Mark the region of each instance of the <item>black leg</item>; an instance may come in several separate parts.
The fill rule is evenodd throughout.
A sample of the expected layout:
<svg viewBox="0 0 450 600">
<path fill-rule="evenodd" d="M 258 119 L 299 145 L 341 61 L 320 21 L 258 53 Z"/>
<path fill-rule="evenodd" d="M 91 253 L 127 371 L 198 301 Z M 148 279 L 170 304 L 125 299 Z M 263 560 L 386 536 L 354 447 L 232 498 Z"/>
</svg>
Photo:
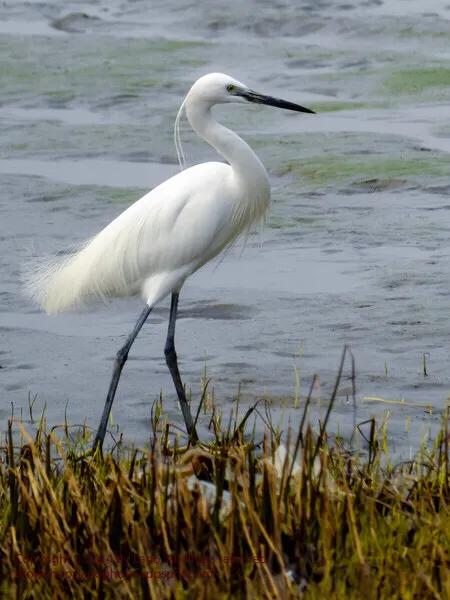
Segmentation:
<svg viewBox="0 0 450 600">
<path fill-rule="evenodd" d="M 190 410 L 186 397 L 185 390 L 180 377 L 177 360 L 177 356 L 174 343 L 175 329 L 179 294 L 172 294 L 168 333 L 164 353 L 165 351 L 166 362 L 172 377 L 176 390 L 185 422 L 187 431 L 190 441 L 194 444 L 198 442 L 198 437 Z"/>
<path fill-rule="evenodd" d="M 117 353 L 114 363 L 113 373 L 108 392 L 102 416 L 98 430 L 95 437 L 93 448 L 102 448 L 106 432 L 108 422 L 113 402 L 121 373 L 128 356 L 131 347 L 143 325 L 151 312 L 152 308 L 146 306 L 139 318 L 133 330 L 122 347 Z"/>
</svg>

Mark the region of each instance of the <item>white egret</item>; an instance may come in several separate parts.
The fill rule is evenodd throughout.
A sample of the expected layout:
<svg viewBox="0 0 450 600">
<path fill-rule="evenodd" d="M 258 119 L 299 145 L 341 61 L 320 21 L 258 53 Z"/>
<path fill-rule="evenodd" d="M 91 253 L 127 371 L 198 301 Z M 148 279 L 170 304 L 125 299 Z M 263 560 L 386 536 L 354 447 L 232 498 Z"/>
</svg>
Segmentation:
<svg viewBox="0 0 450 600">
<path fill-rule="evenodd" d="M 257 93 L 238 81 L 224 74 L 214 73 L 203 76 L 194 83 L 182 104 L 175 123 L 175 141 L 180 162 L 184 162 L 178 131 L 179 119 L 184 107 L 191 128 L 221 155 L 226 162 L 208 162 L 191 167 L 168 179 L 133 204 L 71 256 L 49 262 L 36 271 L 28 285 L 29 291 L 47 313 L 52 314 L 75 308 L 92 300 L 140 293 L 146 305 L 133 330 L 116 355 L 112 377 L 99 427 L 94 442 L 94 448 L 102 446 L 112 405 L 121 373 L 134 340 L 156 304 L 168 295 L 172 295 L 165 356 L 176 390 L 190 440 L 195 443 L 198 438 L 179 372 L 174 340 L 179 294 L 186 278 L 235 241 L 239 234 L 248 230 L 252 224 L 263 218 L 269 206 L 270 190 L 267 172 L 258 157 L 238 135 L 218 123 L 210 112 L 215 104 L 235 102 L 263 104 L 306 113 L 315 112 L 296 104 Z"/>
</svg>

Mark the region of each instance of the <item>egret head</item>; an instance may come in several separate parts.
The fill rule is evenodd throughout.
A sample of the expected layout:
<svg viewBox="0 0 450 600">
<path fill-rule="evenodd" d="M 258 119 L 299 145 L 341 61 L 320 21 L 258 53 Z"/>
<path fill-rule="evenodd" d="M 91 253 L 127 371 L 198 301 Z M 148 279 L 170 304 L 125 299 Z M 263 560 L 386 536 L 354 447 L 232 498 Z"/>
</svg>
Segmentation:
<svg viewBox="0 0 450 600">
<path fill-rule="evenodd" d="M 246 103 L 263 104 L 295 111 L 315 114 L 312 110 L 291 102 L 258 93 L 239 81 L 227 75 L 220 73 L 212 73 L 199 78 L 193 85 L 188 95 L 189 98 L 198 102 L 204 102 L 210 105 L 233 102 L 234 103 Z"/>
</svg>

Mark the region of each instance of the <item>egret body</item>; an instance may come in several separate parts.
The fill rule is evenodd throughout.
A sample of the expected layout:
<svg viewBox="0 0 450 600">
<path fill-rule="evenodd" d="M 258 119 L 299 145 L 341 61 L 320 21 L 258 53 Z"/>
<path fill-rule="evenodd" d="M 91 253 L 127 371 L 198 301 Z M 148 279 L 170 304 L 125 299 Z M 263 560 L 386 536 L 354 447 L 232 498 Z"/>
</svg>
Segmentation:
<svg viewBox="0 0 450 600">
<path fill-rule="evenodd" d="M 186 169 L 162 183 L 133 204 L 70 257 L 48 262 L 37 271 L 28 284 L 29 291 L 47 313 L 53 314 L 79 307 L 93 300 L 141 293 L 145 307 L 128 339 L 116 356 L 112 378 L 99 428 L 93 446 L 102 448 L 109 416 L 120 376 L 131 346 L 154 306 L 168 295 L 172 295 L 168 334 L 165 349 L 166 361 L 173 379 L 190 440 L 195 443 L 198 438 L 179 372 L 174 340 L 179 293 L 187 277 L 197 270 L 231 244 L 254 223 L 264 218 L 270 203 L 270 187 L 267 173 L 262 163 L 246 142 L 235 133 L 218 123 L 212 116 L 211 109 L 215 104 L 232 102 L 265 104 L 302 112 L 314 112 L 299 105 L 256 93 L 240 82 L 224 74 L 214 73 L 202 77 L 193 84 L 182 105 L 193 130 L 220 154 L 226 162 L 207 162 Z"/>
</svg>

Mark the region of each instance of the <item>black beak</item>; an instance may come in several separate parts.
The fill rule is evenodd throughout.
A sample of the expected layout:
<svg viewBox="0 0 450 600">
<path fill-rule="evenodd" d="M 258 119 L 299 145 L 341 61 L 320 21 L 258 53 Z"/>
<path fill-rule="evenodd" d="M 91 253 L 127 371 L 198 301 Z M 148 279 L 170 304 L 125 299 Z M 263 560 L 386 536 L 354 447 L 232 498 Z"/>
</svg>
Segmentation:
<svg viewBox="0 0 450 600">
<path fill-rule="evenodd" d="M 294 103 L 273 97 L 260 94 L 251 90 L 237 91 L 235 94 L 241 96 L 245 99 L 250 102 L 259 104 L 263 104 L 280 108 L 294 111 L 307 113 L 316 114 L 315 111 L 309 109 Z"/>
</svg>

